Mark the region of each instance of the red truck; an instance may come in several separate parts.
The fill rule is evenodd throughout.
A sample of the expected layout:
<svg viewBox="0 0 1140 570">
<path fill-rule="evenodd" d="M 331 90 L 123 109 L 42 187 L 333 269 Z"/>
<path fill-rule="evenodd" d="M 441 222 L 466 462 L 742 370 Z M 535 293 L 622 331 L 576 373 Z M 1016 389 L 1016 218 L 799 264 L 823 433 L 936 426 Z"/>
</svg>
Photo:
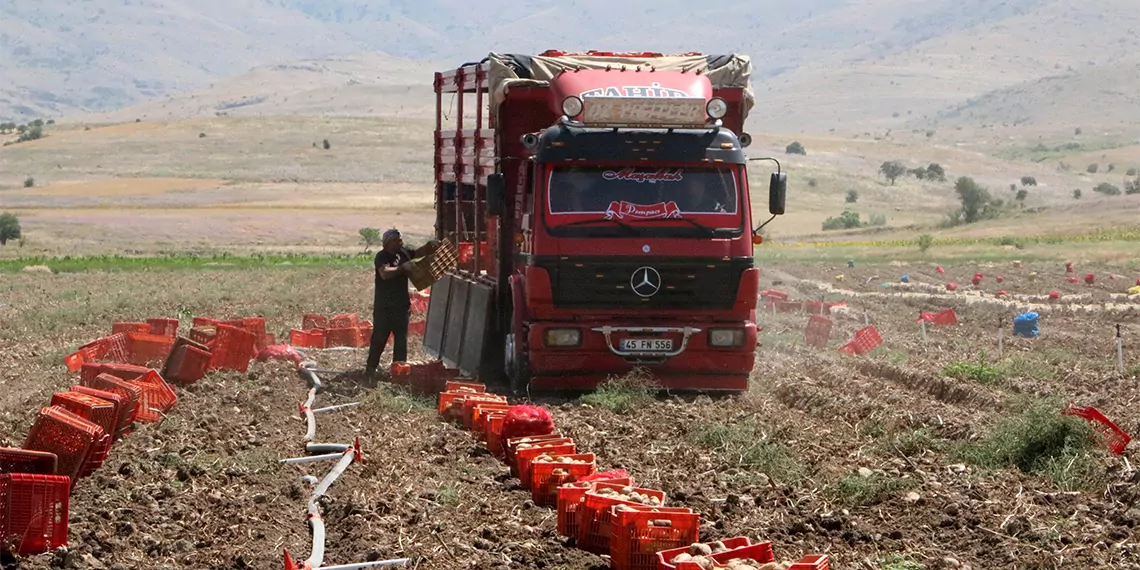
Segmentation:
<svg viewBox="0 0 1140 570">
<path fill-rule="evenodd" d="M 742 129 L 753 100 L 749 83 L 750 59 L 739 55 L 628 53 L 548 51 L 536 56 L 492 54 L 482 61 L 435 74 L 436 112 L 435 147 L 436 237 L 459 245 L 459 268 L 432 286 L 424 337 L 426 351 L 449 366 L 492 383 L 504 378 L 515 392 L 589 391 L 608 378 L 644 366 L 662 387 L 675 390 L 746 391 L 757 347 L 756 311 L 760 273 L 754 265 L 753 248 L 762 241 L 753 219 L 744 150 L 752 138 Z M 775 160 L 777 168 L 769 183 L 769 221 L 785 211 L 786 177 Z"/>
</svg>

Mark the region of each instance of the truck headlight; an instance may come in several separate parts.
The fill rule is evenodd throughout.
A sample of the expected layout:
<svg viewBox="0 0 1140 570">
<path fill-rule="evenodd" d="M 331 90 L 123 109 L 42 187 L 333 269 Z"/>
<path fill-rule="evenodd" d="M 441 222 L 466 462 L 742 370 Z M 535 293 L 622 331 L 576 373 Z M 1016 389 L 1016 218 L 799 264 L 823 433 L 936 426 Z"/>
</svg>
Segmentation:
<svg viewBox="0 0 1140 570">
<path fill-rule="evenodd" d="M 577 117 L 583 110 L 583 102 L 581 98 L 572 95 L 565 98 L 562 102 L 562 109 L 564 114 L 569 118 Z"/>
<path fill-rule="evenodd" d="M 581 344 L 581 333 L 579 329 L 548 329 L 545 333 L 545 342 L 547 346 L 560 347 L 577 346 Z"/>
<path fill-rule="evenodd" d="M 726 102 L 720 98 L 711 98 L 706 106 L 707 114 L 713 119 L 721 119 L 726 115 L 728 107 Z"/>
<path fill-rule="evenodd" d="M 709 333 L 709 345 L 713 347 L 735 347 L 744 345 L 744 329 L 711 329 Z"/>
</svg>

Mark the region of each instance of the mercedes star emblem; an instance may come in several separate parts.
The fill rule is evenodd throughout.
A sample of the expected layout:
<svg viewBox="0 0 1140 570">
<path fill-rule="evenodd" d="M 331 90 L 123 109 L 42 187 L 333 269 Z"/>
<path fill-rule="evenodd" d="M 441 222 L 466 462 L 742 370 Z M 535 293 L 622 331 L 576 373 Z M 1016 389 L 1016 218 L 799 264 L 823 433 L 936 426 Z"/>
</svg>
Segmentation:
<svg viewBox="0 0 1140 570">
<path fill-rule="evenodd" d="M 632 275 L 630 281 L 633 292 L 639 296 L 645 298 L 651 297 L 657 293 L 661 287 L 662 283 L 660 273 L 655 269 L 649 266 L 645 266 L 635 270 Z"/>
</svg>

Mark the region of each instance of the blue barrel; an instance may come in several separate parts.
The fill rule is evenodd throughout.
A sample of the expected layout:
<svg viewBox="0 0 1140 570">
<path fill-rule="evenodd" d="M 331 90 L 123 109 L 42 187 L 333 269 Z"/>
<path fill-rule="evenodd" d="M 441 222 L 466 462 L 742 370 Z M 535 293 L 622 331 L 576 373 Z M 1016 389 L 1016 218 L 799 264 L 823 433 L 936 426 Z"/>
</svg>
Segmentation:
<svg viewBox="0 0 1140 570">
<path fill-rule="evenodd" d="M 1014 335 L 1027 338 L 1037 338 L 1039 333 L 1038 326 L 1038 313 L 1034 312 L 1027 312 L 1014 318 L 1013 325 L 1013 331 Z"/>
</svg>

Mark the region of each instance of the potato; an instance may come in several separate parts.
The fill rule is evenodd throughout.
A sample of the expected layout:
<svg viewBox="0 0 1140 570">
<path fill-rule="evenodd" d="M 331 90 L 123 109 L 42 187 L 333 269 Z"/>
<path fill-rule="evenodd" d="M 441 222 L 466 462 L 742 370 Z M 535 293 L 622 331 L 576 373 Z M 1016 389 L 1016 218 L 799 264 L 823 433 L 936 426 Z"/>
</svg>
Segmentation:
<svg viewBox="0 0 1140 570">
<path fill-rule="evenodd" d="M 693 556 L 688 553 L 682 553 L 675 556 L 669 563 L 676 564 L 682 562 L 687 562 L 693 560 Z"/>
<path fill-rule="evenodd" d="M 570 474 L 569 473 L 569 471 L 564 469 L 559 469 L 557 468 L 551 471 L 552 475 L 558 476 L 562 476 Z"/>
<path fill-rule="evenodd" d="M 672 527 L 672 521 L 665 519 L 656 519 L 649 522 L 650 526 L 659 527 Z"/>
<path fill-rule="evenodd" d="M 712 550 L 713 554 L 724 552 L 728 550 L 728 549 L 722 541 L 715 541 L 709 545 Z"/>
<path fill-rule="evenodd" d="M 634 490 L 631 486 L 626 486 L 621 489 L 622 494 L 631 494 L 635 491 Z"/>
<path fill-rule="evenodd" d="M 710 546 L 706 544 L 700 543 L 692 543 L 689 548 L 689 552 L 694 556 L 708 556 L 712 554 L 712 550 Z"/>
<path fill-rule="evenodd" d="M 716 563 L 713 559 L 705 556 L 697 556 L 699 557 L 694 557 L 694 561 L 698 563 L 702 568 L 704 570 L 714 570 Z"/>
<path fill-rule="evenodd" d="M 777 570 L 778 566 L 779 566 L 777 563 L 773 562 L 769 562 L 759 567 L 759 570 Z"/>
</svg>

